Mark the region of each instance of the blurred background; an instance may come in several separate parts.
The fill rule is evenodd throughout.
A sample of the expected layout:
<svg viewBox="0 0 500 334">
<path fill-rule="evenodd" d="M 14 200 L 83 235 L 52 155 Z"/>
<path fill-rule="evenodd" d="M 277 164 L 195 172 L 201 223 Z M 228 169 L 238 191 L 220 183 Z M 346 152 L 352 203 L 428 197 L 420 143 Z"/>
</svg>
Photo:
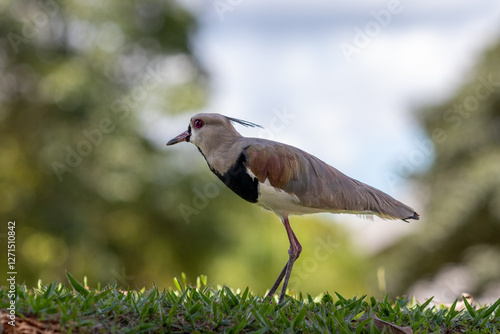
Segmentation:
<svg viewBox="0 0 500 334">
<path fill-rule="evenodd" d="M 467 291 L 482 303 L 500 298 L 500 3 L 493 1 L 349 1 L 311 1 L 300 3 L 237 0 L 141 1 L 22 0 L 0 2 L 0 166 L 1 268 L 6 268 L 7 221 L 16 220 L 18 281 L 33 285 L 38 281 L 65 280 L 66 269 L 79 279 L 86 275 L 90 284 L 117 282 L 123 288 L 170 287 L 174 276 L 185 272 L 192 283 L 199 274 L 207 274 L 209 282 L 263 293 L 271 286 L 289 256 L 287 234 L 276 216 L 238 198 L 212 175 L 194 146 L 186 144 L 167 148 L 164 143 L 186 129 L 191 116 L 199 112 L 217 112 L 263 125 L 265 130 L 238 128 L 242 134 L 285 142 L 308 151 L 352 177 L 379 188 L 415 208 L 422 220 L 410 223 L 336 215 L 292 217 L 292 226 L 304 248 L 288 285 L 293 291 L 313 294 L 336 291 L 347 296 L 369 294 L 374 296 L 412 294 L 421 300 L 433 296 L 446 303 Z"/>
</svg>

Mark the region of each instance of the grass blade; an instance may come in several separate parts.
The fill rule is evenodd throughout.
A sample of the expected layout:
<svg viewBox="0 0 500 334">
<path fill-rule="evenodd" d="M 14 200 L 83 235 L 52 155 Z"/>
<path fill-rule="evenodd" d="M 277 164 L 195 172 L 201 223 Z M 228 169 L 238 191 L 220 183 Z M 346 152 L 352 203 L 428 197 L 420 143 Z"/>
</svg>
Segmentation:
<svg viewBox="0 0 500 334">
<path fill-rule="evenodd" d="M 173 282 L 174 280 L 174 284 L 176 287 L 180 292 L 184 292 L 184 290 L 181 285 L 178 278 L 176 277 L 174 277 Z"/>
<path fill-rule="evenodd" d="M 472 318 L 474 318 L 476 317 L 476 313 L 473 308 L 464 296 L 462 296 L 462 298 L 467 309 Z"/>
<path fill-rule="evenodd" d="M 302 307 L 296 316 L 293 321 L 293 329 L 297 329 L 297 326 L 304 320 L 306 313 L 307 309 L 304 307 Z"/>
<path fill-rule="evenodd" d="M 89 291 L 82 286 L 69 272 L 66 272 L 66 275 L 70 283 L 75 290 L 76 291 L 81 295 L 85 297 L 86 297 L 89 295 Z"/>
<path fill-rule="evenodd" d="M 500 299 L 499 299 L 493 304 L 483 313 L 481 315 L 482 318 L 488 318 L 495 310 L 496 309 L 500 306 Z"/>
<path fill-rule="evenodd" d="M 422 310 L 422 311 L 430 304 L 434 297 L 430 297 L 432 298 L 429 298 L 426 302 L 419 306 L 420 310 Z"/>
<path fill-rule="evenodd" d="M 54 291 L 56 287 L 57 283 L 58 284 L 57 280 L 51 284 L 49 285 L 43 295 L 43 299 L 47 299 Z"/>
</svg>

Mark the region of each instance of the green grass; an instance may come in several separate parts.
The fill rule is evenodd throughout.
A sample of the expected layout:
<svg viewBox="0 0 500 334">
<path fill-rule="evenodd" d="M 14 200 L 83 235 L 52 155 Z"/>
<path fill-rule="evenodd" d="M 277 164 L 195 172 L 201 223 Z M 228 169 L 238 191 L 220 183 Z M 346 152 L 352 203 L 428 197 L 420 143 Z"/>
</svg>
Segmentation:
<svg viewBox="0 0 500 334">
<path fill-rule="evenodd" d="M 457 302 L 449 308 L 429 307 L 430 300 L 421 305 L 410 299 L 378 300 L 364 296 L 349 299 L 337 294 L 333 296 L 328 294 L 318 297 L 305 296 L 287 297 L 281 305 L 275 299 L 271 302 L 262 302 L 262 296 L 253 295 L 248 288 L 244 291 L 235 291 L 227 287 L 210 287 L 204 276 L 198 278 L 196 286 L 188 286 L 184 275 L 181 280 L 174 279 L 176 290 L 160 290 L 155 287 L 149 290 L 133 291 L 122 291 L 115 285 L 94 289 L 87 289 L 68 273 L 69 286 L 57 282 L 32 288 L 17 285 L 16 310 L 18 327 L 23 323 L 47 324 L 63 332 L 114 333 L 169 332 L 176 333 L 209 332 L 245 333 L 249 332 L 264 333 L 302 332 L 307 333 L 375 333 L 388 332 L 392 328 L 399 333 L 394 326 L 409 327 L 416 333 L 500 333 L 500 300 L 490 306 L 472 307 L 465 301 L 466 308 L 460 311 L 455 309 Z M 9 303 L 6 287 L 2 287 L 0 291 L 1 307 L 4 313 Z M 8 330 L 9 325 L 4 323 L 4 330 Z"/>
</svg>

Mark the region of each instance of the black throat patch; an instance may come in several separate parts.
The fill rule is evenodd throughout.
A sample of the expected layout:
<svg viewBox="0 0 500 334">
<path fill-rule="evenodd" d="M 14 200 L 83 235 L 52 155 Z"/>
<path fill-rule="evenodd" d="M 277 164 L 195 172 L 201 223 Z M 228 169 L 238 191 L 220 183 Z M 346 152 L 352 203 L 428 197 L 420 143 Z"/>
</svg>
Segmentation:
<svg viewBox="0 0 500 334">
<path fill-rule="evenodd" d="M 237 160 L 234 165 L 230 167 L 228 171 L 223 174 L 221 174 L 214 170 L 207 161 L 208 164 L 211 170 L 225 185 L 242 198 L 247 201 L 255 204 L 258 200 L 258 182 L 257 178 L 253 178 L 247 173 L 247 169 L 245 165 L 246 161 L 246 157 L 244 153 L 242 153 Z"/>
</svg>

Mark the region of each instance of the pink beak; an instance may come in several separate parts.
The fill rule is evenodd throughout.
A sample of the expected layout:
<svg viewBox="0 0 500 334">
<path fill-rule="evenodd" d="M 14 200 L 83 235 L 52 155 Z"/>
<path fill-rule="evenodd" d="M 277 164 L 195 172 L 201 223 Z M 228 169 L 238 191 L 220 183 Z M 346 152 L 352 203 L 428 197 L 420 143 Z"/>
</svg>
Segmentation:
<svg viewBox="0 0 500 334">
<path fill-rule="evenodd" d="M 188 141 L 189 141 L 190 134 L 189 131 L 185 131 L 169 141 L 166 145 L 168 146 L 176 144 L 181 142 Z"/>
</svg>

